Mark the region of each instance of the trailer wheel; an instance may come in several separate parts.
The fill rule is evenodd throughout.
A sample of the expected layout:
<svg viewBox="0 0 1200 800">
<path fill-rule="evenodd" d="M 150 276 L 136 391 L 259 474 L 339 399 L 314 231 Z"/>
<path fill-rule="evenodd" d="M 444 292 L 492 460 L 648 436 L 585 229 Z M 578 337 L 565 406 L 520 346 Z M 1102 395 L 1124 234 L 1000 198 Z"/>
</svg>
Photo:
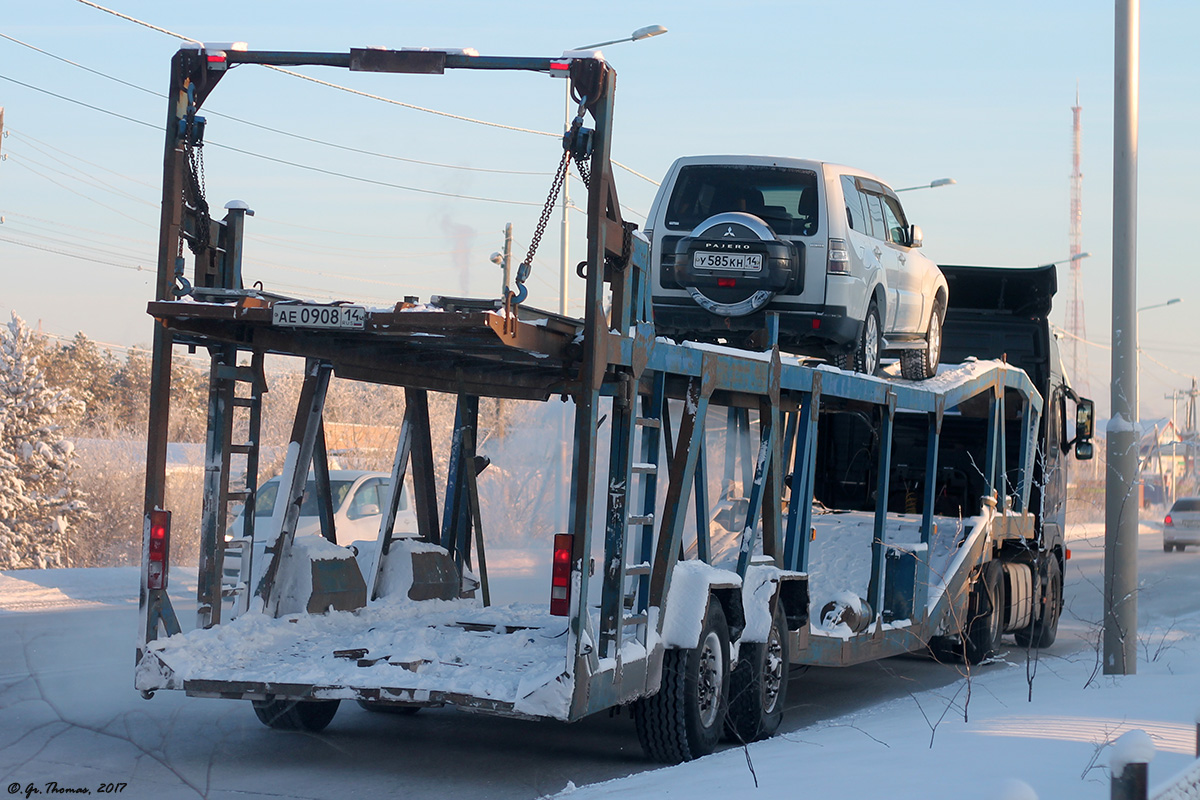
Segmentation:
<svg viewBox="0 0 1200 800">
<path fill-rule="evenodd" d="M 750 742 L 771 737 L 781 724 L 786 699 L 789 663 L 786 624 L 781 610 L 776 610 L 767 643 L 745 643 L 741 645 L 741 657 L 730 678 L 729 709 L 726 724 L 726 731 L 730 739 L 737 742 Z"/>
<path fill-rule="evenodd" d="M 320 701 L 301 701 L 282 699 L 274 699 L 265 701 L 252 701 L 254 710 L 260 721 L 269 727 L 279 730 L 300 730 L 312 732 L 318 732 L 327 727 L 334 717 L 340 704 L 340 700 Z"/>
<path fill-rule="evenodd" d="M 1015 632 L 1015 638 L 1019 646 L 1043 648 L 1048 647 L 1055 642 L 1061 612 L 1063 593 L 1063 576 L 1055 554 L 1047 554 L 1038 571 L 1040 587 L 1038 614 L 1028 627 Z"/>
<path fill-rule="evenodd" d="M 917 381 L 928 379 L 936 375 L 942 347 L 942 316 L 943 312 L 939 304 L 932 309 L 926 339 L 926 348 L 900 351 L 901 374 L 905 379 Z"/>
<path fill-rule="evenodd" d="M 963 639 L 963 657 L 968 664 L 975 665 L 991 657 L 996 652 L 1003 631 L 1004 599 L 1003 566 L 999 560 L 992 560 L 985 565 L 971 592 L 968 603 L 966 633 Z"/>
<path fill-rule="evenodd" d="M 695 759 L 711 753 L 715 748 L 724 726 L 729 682 L 729 634 L 725 616 L 719 603 L 710 598 L 699 645 L 695 648 L 667 650 L 664 654 L 661 683 L 657 693 L 635 703 L 635 724 L 642 747 L 649 758 L 667 763 L 678 763 Z"/>
</svg>

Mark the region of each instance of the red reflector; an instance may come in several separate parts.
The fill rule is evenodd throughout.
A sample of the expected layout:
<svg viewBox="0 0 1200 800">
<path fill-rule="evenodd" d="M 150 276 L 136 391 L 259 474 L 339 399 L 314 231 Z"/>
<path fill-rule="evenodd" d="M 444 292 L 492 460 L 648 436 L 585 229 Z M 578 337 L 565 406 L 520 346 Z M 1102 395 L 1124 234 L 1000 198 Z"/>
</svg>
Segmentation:
<svg viewBox="0 0 1200 800">
<path fill-rule="evenodd" d="M 573 543 L 573 534 L 555 534 L 554 539 L 554 549 L 552 567 L 552 581 L 550 605 L 550 614 L 557 616 L 569 616 L 570 598 L 571 563 Z"/>
<path fill-rule="evenodd" d="M 207 58 L 208 63 L 224 63 L 226 60 L 226 56 L 223 54 L 209 54 Z"/>
<path fill-rule="evenodd" d="M 820 329 L 821 325 L 821 319 L 812 319 L 812 330 L 816 330 Z"/>
<path fill-rule="evenodd" d="M 570 63 L 566 61 L 562 62 L 550 62 L 550 69 L 551 73 L 560 72 L 565 72 L 569 71 Z"/>
<path fill-rule="evenodd" d="M 1065 560 L 1070 560 L 1071 558 L 1071 550 L 1066 548 L 1065 553 Z"/>
<path fill-rule="evenodd" d="M 1167 515 L 1164 520 L 1164 525 L 1173 525 L 1173 521 L 1171 515 Z"/>
<path fill-rule="evenodd" d="M 731 288 L 736 286 L 736 279 L 732 278 L 718 278 L 717 283 L 719 287 L 724 287 Z"/>
<path fill-rule="evenodd" d="M 171 512 L 164 510 L 152 510 L 149 515 L 148 521 L 149 529 L 147 576 L 147 588 L 154 590 L 164 590 L 167 586 L 169 555 L 169 533 Z"/>
</svg>

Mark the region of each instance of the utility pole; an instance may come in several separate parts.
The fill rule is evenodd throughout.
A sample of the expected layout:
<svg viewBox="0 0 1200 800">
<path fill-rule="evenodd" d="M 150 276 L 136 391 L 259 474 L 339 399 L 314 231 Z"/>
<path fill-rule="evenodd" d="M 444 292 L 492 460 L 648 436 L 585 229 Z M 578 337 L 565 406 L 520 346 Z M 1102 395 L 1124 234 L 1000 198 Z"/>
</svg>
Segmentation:
<svg viewBox="0 0 1200 800">
<path fill-rule="evenodd" d="M 1137 228 L 1137 125 L 1139 78 L 1139 0 L 1115 0 L 1115 44 L 1112 303 L 1111 416 L 1107 430 L 1105 542 L 1105 595 L 1103 645 L 1103 674 L 1135 674 L 1137 665 L 1138 504 L 1136 491 L 1138 479 L 1137 400 L 1136 232 Z"/>
<path fill-rule="evenodd" d="M 505 302 L 510 291 L 512 250 L 512 223 L 506 223 L 504 231 L 505 236 L 503 252 L 494 252 L 489 259 L 502 268 L 502 286 L 501 297 Z"/>
</svg>

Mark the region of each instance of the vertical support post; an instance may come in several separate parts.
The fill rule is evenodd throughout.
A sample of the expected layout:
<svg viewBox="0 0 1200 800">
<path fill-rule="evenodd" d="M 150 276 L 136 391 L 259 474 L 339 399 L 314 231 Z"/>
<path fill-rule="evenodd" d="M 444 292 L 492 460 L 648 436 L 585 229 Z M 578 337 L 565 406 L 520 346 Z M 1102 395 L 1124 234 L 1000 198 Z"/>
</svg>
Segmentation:
<svg viewBox="0 0 1200 800">
<path fill-rule="evenodd" d="M 632 486 L 633 440 L 638 398 L 636 382 L 631 374 L 622 372 L 617 393 L 613 399 L 609 454 L 609 471 L 607 485 L 607 500 L 599 634 L 599 650 L 601 658 L 616 658 L 623 621 L 624 583 L 630 497 Z"/>
<path fill-rule="evenodd" d="M 471 523 L 467 481 L 473 478 L 476 435 L 478 424 L 479 398 L 475 395 L 459 395 L 449 468 L 442 531 L 442 546 L 452 553 L 461 574 L 464 565 L 470 563 L 470 535 Z"/>
<path fill-rule="evenodd" d="M 1137 377 L 1137 323 L 1136 304 L 1137 272 L 1137 184 L 1140 11 L 1139 0 L 1116 0 L 1115 29 L 1113 227 L 1111 395 L 1111 416 L 1106 434 L 1105 601 L 1103 674 L 1135 674 L 1137 665 L 1138 548 L 1138 448 L 1136 431 L 1138 394 Z"/>
<path fill-rule="evenodd" d="M 801 394 L 801 405 L 790 489 L 789 511 L 785 544 L 785 568 L 794 571 L 807 571 L 810 546 L 810 536 L 818 428 L 821 383 L 819 374 L 813 374 L 812 391 Z"/>
<path fill-rule="evenodd" d="M 745 523 L 741 535 L 737 571 L 740 576 L 745 576 L 754 552 L 757 535 L 757 523 L 763 508 L 764 495 L 767 494 L 766 483 L 771 474 L 777 446 L 778 414 L 778 406 L 767 400 L 760 405 L 760 446 L 755 464 Z"/>
<path fill-rule="evenodd" d="M 678 440 L 670 465 L 668 490 L 666 494 L 664 515 L 660 525 L 656 550 L 652 568 L 649 605 L 662 610 L 669 591 L 672 572 L 677 560 L 687 504 L 682 502 L 685 489 L 694 480 L 694 471 L 698 453 L 697 439 L 703 436 L 703 426 L 696 423 L 705 418 L 711 392 L 710 377 L 712 370 L 702 369 L 703 377 L 689 379 L 681 416 Z M 661 634 L 664 619 L 660 612 L 657 619 L 657 632 Z"/>
<path fill-rule="evenodd" d="M 207 628 L 220 623 L 221 603 L 221 578 L 224 528 L 230 464 L 229 444 L 231 440 L 233 409 L 233 377 L 225 372 L 236 366 L 237 348 L 232 346 L 222 346 L 211 349 L 203 494 L 200 534 L 200 554 L 197 589 L 197 627 Z M 242 519 L 253 517 L 253 509 L 249 509 Z"/>
<path fill-rule="evenodd" d="M 568 669 L 573 675 L 577 660 L 593 654 L 584 635 L 589 624 L 587 609 L 591 539 L 591 519 L 594 503 L 598 413 L 601 387 L 608 364 L 607 326 L 603 304 L 609 191 L 611 180 L 610 154 L 616 75 L 607 65 L 578 60 L 572 63 L 571 81 L 594 79 L 596 88 L 589 90 L 596 95 L 588 107 L 595 121 L 587 213 L 588 233 L 583 350 L 574 427 L 574 444 L 568 525 L 572 534 L 572 587 L 576 592 L 570 614 L 570 641 L 568 647 Z"/>
<path fill-rule="evenodd" d="M 886 405 L 881 407 L 882 414 L 874 528 L 871 553 L 871 574 L 868 590 L 868 601 L 877 619 L 882 617 L 882 600 L 884 592 L 884 574 L 885 566 L 887 511 L 890 480 L 892 433 L 896 403 L 896 395 L 889 389 Z"/>
<path fill-rule="evenodd" d="M 377 538 L 377 547 L 374 551 L 372 564 L 366 577 L 368 601 L 376 599 L 378 579 L 389 553 L 400 500 L 404 487 L 406 474 L 411 455 L 414 436 L 414 419 L 416 413 L 412 403 L 406 403 L 405 412 L 393 462 L 387 503 L 384 509 Z"/>
<path fill-rule="evenodd" d="M 710 511 L 708 502 L 706 433 L 702 433 L 699 440 L 694 482 L 695 517 L 697 543 L 697 557 L 706 563 L 711 563 L 712 557 L 709 524 Z M 702 419 L 699 424 L 703 432 L 705 423 Z"/>
<path fill-rule="evenodd" d="M 316 498 L 321 534 L 329 542 L 336 543 L 336 535 L 333 504 L 329 472 L 328 455 L 323 418 L 318 423 L 315 440 L 312 466 L 314 475 Z"/>
<path fill-rule="evenodd" d="M 181 52 L 173 56 L 168 94 L 161 214 L 155 293 L 155 300 L 174 300 L 174 260 L 180 240 L 179 233 L 182 216 L 182 182 L 184 162 L 181 150 L 177 147 L 178 125 L 186 106 L 181 109 L 176 97 L 183 89 L 186 73 L 185 54 Z M 153 327 L 150 394 L 145 481 L 143 553 L 149 553 L 150 511 L 165 508 L 166 456 L 168 432 L 173 335 L 160 324 Z M 170 605 L 166 591 L 148 589 L 148 562 L 144 556 L 141 564 L 139 614 L 141 621 L 137 656 L 139 660 L 146 643 L 157 638 L 161 616 L 156 610 Z"/>
<path fill-rule="evenodd" d="M 998 404 L 996 387 L 992 386 L 989 397 L 987 427 L 987 437 L 985 449 L 985 480 L 988 496 L 994 495 L 997 489 L 996 473 L 998 436 L 997 423 L 997 416 Z"/>
<path fill-rule="evenodd" d="M 1006 410 L 1006 387 L 1001 383 L 998 388 L 996 415 L 997 440 L 996 455 L 997 463 L 996 467 L 998 494 L 998 509 L 1003 513 L 1008 507 L 1009 487 L 1007 471 L 1007 433 Z"/>
<path fill-rule="evenodd" d="M 255 214 L 243 201 L 232 201 L 226 205 L 227 213 L 224 220 L 226 241 L 225 252 L 222 259 L 223 263 L 221 278 L 223 288 L 238 290 L 243 289 L 242 268 L 244 244 L 245 218 Z"/>
<path fill-rule="evenodd" d="M 648 420 L 657 420 L 658 426 L 650 425 L 642 431 L 642 453 L 644 459 L 658 465 L 663 463 L 661 452 L 666 427 L 665 373 L 657 372 L 654 376 L 651 396 L 642 400 L 643 414 Z M 651 518 L 651 522 L 640 526 L 639 541 L 639 563 L 650 563 L 653 556 L 655 522 L 652 518 L 657 507 L 657 474 L 654 480 L 646 483 L 641 514 Z M 650 579 L 648 574 L 638 576 L 637 607 L 638 613 L 645 613 L 649 602 Z"/>
<path fill-rule="evenodd" d="M 920 541 L 925 550 L 916 561 L 916 570 L 913 611 L 915 621 L 926 618 L 930 576 L 930 561 L 933 527 L 934 505 L 936 501 L 938 461 L 940 442 L 940 434 L 944 411 L 944 398 L 938 397 L 936 411 L 928 414 L 927 443 L 924 492 L 920 536 Z"/>
<path fill-rule="evenodd" d="M 437 545 L 439 529 L 434 465 L 431 438 L 427 392 L 421 389 L 405 388 L 406 418 L 412 429 L 411 458 L 413 470 L 414 505 L 419 537 L 422 541 Z"/>
<path fill-rule="evenodd" d="M 267 563 L 263 576 L 255 590 L 255 597 L 259 598 L 264 612 L 273 615 L 277 606 L 277 597 L 272 591 L 280 563 L 290 548 L 294 536 L 307 479 L 308 467 L 312 462 L 319 425 L 322 417 L 326 394 L 332 373 L 332 366 L 327 362 L 309 359 L 306 366 L 287 454 L 272 518 L 271 540 L 265 551 Z"/>
<path fill-rule="evenodd" d="M 1020 431 L 1021 441 L 1018 470 L 1020 481 L 1016 492 L 1017 506 L 1014 510 L 1023 513 L 1029 511 L 1030 497 L 1032 487 L 1030 477 L 1033 473 L 1033 467 L 1036 457 L 1037 433 L 1039 428 L 1040 416 L 1028 398 L 1022 398 Z"/>
</svg>

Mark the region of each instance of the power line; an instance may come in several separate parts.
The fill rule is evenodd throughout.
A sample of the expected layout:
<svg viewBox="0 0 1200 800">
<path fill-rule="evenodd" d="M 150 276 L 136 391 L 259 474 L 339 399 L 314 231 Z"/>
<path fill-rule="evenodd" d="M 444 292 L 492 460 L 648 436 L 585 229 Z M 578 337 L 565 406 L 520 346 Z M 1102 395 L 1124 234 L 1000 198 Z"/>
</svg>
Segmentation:
<svg viewBox="0 0 1200 800">
<path fill-rule="evenodd" d="M 559 138 L 561 134 L 501 124 L 436 110 L 419 106 L 364 92 L 272 65 L 267 65 L 269 69 L 321 85 L 379 101 L 423 112 L 481 125 L 544 136 Z M 167 35 L 193 43 L 203 45 L 200 41 L 107 8 L 89 0 L 77 0 L 77 2 Z M 612 164 L 656 186 L 658 182 L 618 161 L 610 158 Z"/>
<path fill-rule="evenodd" d="M 112 262 L 71 253 L 53 248 L 0 236 L 0 242 L 4 242 L 18 246 L 48 252 L 66 257 L 134 271 L 152 273 L 153 269 Z"/>
<path fill-rule="evenodd" d="M 425 166 L 486 173 L 533 176 L 548 176 L 554 173 L 540 171 L 527 171 L 495 169 L 443 163 L 403 157 L 340 144 L 275 128 L 232 115 L 208 109 L 206 113 L 270 132 L 300 140 L 350 152 Z M 96 75 L 159 98 L 165 99 L 166 95 L 86 66 L 0 32 L 0 37 L 54 59 Z"/>
<path fill-rule="evenodd" d="M 133 177 L 87 160 L 79 156 L 56 147 L 24 132 L 10 127 L 6 129 L 20 139 L 37 144 L 92 167 L 129 181 L 157 191 L 160 187 L 156 184 Z M 49 157 L 48 153 L 38 150 Z"/>
<path fill-rule="evenodd" d="M 155 226 L 142 220 L 127 214 L 111 206 L 85 194 L 69 187 L 39 172 L 35 169 L 24 163 L 22 159 L 9 159 L 22 168 L 63 189 L 111 211 L 133 222 L 151 227 Z"/>
<path fill-rule="evenodd" d="M 348 174 L 278 158 L 209 140 L 206 145 L 240 153 L 245 155 L 284 165 L 354 181 L 419 193 L 458 199 L 462 199 L 501 204 L 538 207 L 541 202 L 510 200 L 446 192 L 409 186 Z M 143 126 L 158 129 L 158 126 L 120 114 L 1 75 L 0 78 L 56 98 Z"/>
</svg>

